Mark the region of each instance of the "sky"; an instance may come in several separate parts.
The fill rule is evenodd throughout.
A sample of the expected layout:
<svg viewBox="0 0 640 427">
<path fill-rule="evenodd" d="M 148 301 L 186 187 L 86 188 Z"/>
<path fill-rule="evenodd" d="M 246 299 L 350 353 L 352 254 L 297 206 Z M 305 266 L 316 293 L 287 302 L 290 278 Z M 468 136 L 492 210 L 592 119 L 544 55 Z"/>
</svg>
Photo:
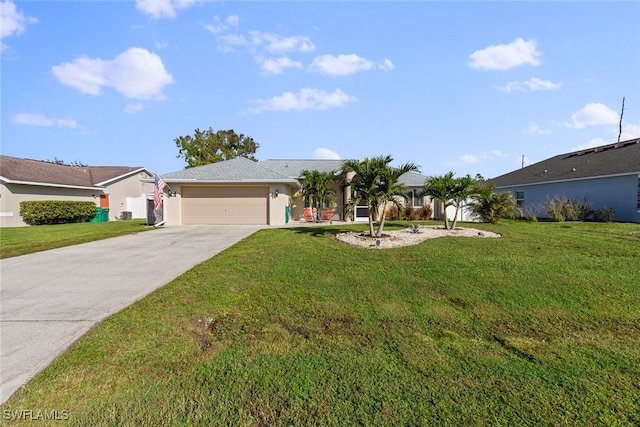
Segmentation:
<svg viewBox="0 0 640 427">
<path fill-rule="evenodd" d="M 1 1 L 1 46 L 0 153 L 9 156 L 101 166 L 141 166 L 159 174 L 182 170 L 187 164 L 178 154 L 175 138 L 208 129 L 233 131 L 253 138 L 259 145 L 256 159 L 356 159 L 391 154 L 394 166 L 412 161 L 426 175 L 457 174 L 492 178 L 562 153 L 617 142 L 622 124 L 621 141 L 640 136 L 640 1 L 492 1 L 374 1 L 208 1 L 184 0 L 88 1 Z"/>
</svg>

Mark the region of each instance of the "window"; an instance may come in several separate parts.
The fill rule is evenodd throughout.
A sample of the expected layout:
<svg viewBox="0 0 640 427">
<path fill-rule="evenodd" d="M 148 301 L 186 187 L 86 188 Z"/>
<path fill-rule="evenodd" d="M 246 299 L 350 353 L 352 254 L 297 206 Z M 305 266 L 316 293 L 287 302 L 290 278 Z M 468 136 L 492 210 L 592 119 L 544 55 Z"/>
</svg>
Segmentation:
<svg viewBox="0 0 640 427">
<path fill-rule="evenodd" d="M 524 204 L 524 192 L 522 191 L 517 191 L 516 194 L 516 203 L 518 207 L 522 207 Z"/>
</svg>

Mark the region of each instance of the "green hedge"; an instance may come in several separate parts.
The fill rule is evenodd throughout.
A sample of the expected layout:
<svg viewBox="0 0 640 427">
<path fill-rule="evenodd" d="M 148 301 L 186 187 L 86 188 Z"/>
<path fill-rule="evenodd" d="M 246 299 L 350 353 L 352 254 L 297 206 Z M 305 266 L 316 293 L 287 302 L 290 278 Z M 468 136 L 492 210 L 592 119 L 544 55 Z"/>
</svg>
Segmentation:
<svg viewBox="0 0 640 427">
<path fill-rule="evenodd" d="M 31 225 L 54 224 L 87 222 L 96 216 L 97 209 L 94 202 L 56 200 L 41 200 L 37 201 L 26 201 L 20 202 L 20 213 L 25 223 Z"/>
</svg>

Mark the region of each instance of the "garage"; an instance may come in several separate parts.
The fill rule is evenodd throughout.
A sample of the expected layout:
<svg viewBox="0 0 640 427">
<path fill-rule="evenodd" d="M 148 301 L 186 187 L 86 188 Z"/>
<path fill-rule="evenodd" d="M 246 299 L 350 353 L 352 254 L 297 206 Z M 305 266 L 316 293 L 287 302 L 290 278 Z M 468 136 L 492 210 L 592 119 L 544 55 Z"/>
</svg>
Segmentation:
<svg viewBox="0 0 640 427">
<path fill-rule="evenodd" d="M 269 186 L 183 186 L 181 191 L 182 203 L 182 223 L 186 225 L 239 225 L 243 224 L 268 225 L 268 208 Z"/>
</svg>

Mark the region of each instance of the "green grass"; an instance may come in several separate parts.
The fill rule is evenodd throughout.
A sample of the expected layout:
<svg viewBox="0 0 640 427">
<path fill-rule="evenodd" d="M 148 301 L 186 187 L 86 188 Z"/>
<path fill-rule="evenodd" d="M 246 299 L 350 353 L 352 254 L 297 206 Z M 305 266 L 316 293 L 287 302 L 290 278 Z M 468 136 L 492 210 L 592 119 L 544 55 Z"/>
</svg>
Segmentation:
<svg viewBox="0 0 640 427">
<path fill-rule="evenodd" d="M 502 239 L 438 238 L 405 248 L 380 250 L 356 248 L 333 241 L 334 233 L 367 227 L 361 225 L 262 230 L 202 264 L 97 326 L 2 406 L 2 412 L 21 409 L 68 410 L 70 424 L 99 426 L 180 425 L 357 425 L 632 426 L 640 422 L 640 225 L 626 224 L 508 222 L 474 227 L 502 233 Z"/>
<path fill-rule="evenodd" d="M 154 228 L 146 226 L 144 220 L 129 220 L 125 221 L 96 222 L 50 225 L 43 225 L 26 227 L 0 228 L 0 258 L 6 258 L 83 243 L 150 230 Z"/>
</svg>

